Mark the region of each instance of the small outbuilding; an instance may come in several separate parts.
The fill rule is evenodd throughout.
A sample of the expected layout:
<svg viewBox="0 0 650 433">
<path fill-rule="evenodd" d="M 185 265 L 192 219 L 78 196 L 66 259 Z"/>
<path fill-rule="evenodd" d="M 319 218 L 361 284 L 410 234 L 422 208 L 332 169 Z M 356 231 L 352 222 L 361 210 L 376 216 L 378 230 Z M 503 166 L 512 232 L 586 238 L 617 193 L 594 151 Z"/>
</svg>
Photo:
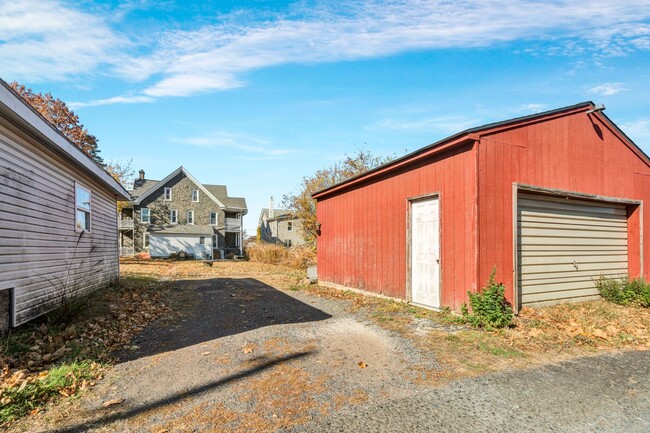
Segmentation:
<svg viewBox="0 0 650 433">
<path fill-rule="evenodd" d="M 496 279 L 506 285 L 506 297 L 518 311 L 521 307 L 587 299 L 599 296 L 593 281 L 600 277 L 647 276 L 650 266 L 650 242 L 644 242 L 643 233 L 650 229 L 650 213 L 643 207 L 650 202 L 650 158 L 603 113 L 604 107 L 585 102 L 576 105 L 469 129 L 430 145 L 359 176 L 314 194 L 320 231 L 318 239 L 318 278 L 322 284 L 360 289 L 405 300 L 426 307 L 459 309 L 470 291 L 477 291 L 496 269 Z"/>
<path fill-rule="evenodd" d="M 0 79 L 0 331 L 22 324 L 76 297 L 107 286 L 119 276 L 117 221 L 117 200 L 130 200 L 130 194 L 99 165 L 63 136 L 4 82 Z"/>
</svg>

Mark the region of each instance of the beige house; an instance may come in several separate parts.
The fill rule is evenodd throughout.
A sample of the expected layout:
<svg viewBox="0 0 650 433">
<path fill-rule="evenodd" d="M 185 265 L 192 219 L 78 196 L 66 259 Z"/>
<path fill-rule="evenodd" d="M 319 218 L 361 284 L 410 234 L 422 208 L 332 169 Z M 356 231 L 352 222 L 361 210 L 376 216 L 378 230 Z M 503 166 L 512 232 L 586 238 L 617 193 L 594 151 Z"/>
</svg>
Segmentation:
<svg viewBox="0 0 650 433">
<path fill-rule="evenodd" d="M 303 236 L 301 220 L 292 216 L 291 212 L 287 210 L 274 208 L 274 200 L 271 196 L 269 204 L 269 208 L 262 208 L 258 222 L 260 235 L 260 239 L 265 242 L 282 244 L 288 247 L 301 245 L 305 243 Z"/>
<path fill-rule="evenodd" d="M 0 330 L 20 325 L 59 306 L 74 297 L 108 286 L 111 281 L 119 276 L 117 221 L 117 200 L 130 200 L 130 194 L 99 165 L 63 136 L 4 82 L 0 81 L 0 252 Z"/>
</svg>

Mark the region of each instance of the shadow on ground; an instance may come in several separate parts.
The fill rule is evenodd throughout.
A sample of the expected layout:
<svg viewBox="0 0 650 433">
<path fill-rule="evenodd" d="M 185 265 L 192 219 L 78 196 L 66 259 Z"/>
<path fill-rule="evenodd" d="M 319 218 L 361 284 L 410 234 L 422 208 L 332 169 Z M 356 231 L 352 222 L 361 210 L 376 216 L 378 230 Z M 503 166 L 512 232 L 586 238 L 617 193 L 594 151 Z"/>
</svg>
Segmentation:
<svg viewBox="0 0 650 433">
<path fill-rule="evenodd" d="M 252 278 L 219 278 L 200 280 L 183 280 L 175 282 L 170 304 L 181 316 L 178 320 L 159 320 L 153 323 L 134 339 L 133 343 L 138 349 L 120 354 L 120 360 L 126 361 L 174 350 L 271 325 L 310 322 L 328 319 L 331 315 L 302 302 L 270 286 Z"/>
<path fill-rule="evenodd" d="M 235 374 L 209 382 L 205 384 L 168 397 L 155 400 L 146 404 L 114 412 L 108 412 L 106 415 L 92 421 L 85 422 L 59 429 L 49 431 L 48 433 L 79 433 L 109 425 L 111 423 L 129 419 L 139 415 L 158 410 L 170 405 L 184 401 L 206 393 L 212 390 L 249 377 L 255 375 L 282 363 L 303 358 L 311 355 L 314 351 L 304 351 L 281 357 L 268 359 L 260 359 L 260 363 L 251 368 Z M 101 412 L 107 409 L 100 409 Z"/>
</svg>

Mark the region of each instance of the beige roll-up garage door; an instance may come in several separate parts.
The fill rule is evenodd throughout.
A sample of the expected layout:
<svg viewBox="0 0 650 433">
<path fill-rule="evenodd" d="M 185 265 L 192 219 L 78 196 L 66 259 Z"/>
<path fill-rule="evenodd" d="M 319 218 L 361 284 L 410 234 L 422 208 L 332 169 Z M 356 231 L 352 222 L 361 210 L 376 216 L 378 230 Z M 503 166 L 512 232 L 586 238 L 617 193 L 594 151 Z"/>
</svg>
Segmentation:
<svg viewBox="0 0 650 433">
<path fill-rule="evenodd" d="M 593 281 L 601 276 L 618 277 L 627 275 L 628 265 L 627 240 L 627 214 L 625 206 L 596 202 L 531 195 L 518 194 L 518 282 L 520 293 L 520 305 L 534 304 L 539 305 L 556 303 L 567 300 L 584 299 L 599 296 Z"/>
</svg>

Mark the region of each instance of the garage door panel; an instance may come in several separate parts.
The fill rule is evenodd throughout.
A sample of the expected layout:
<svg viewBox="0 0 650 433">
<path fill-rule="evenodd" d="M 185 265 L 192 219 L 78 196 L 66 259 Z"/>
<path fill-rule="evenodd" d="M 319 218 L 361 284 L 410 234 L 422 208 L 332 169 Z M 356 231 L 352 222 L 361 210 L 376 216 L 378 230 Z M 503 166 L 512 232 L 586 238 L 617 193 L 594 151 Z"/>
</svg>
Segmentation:
<svg viewBox="0 0 650 433">
<path fill-rule="evenodd" d="M 541 200 L 538 198 L 519 198 L 519 204 L 524 212 L 538 212 L 544 214 L 551 214 L 556 213 L 562 215 L 579 216 L 593 216 L 601 218 L 605 215 L 627 217 L 627 213 L 625 207 L 620 205 L 600 204 L 596 202 L 568 199 L 559 199 L 545 198 Z"/>
<path fill-rule="evenodd" d="M 518 202 L 517 240 L 518 268 L 518 282 L 522 305 L 551 303 L 563 300 L 587 298 L 599 295 L 594 282 L 602 275 L 610 277 L 619 277 L 627 275 L 628 268 L 627 239 L 627 212 L 624 206 L 618 205 L 520 194 Z"/>
<path fill-rule="evenodd" d="M 536 237 L 545 238 L 550 237 L 559 238 L 580 239 L 584 238 L 607 239 L 627 239 L 627 230 L 606 230 L 591 228 L 592 229 L 582 228 L 577 229 L 572 227 L 558 228 L 527 226 L 520 229 L 522 236 Z"/>
<path fill-rule="evenodd" d="M 627 247 L 627 238 L 614 239 L 592 238 L 586 238 L 582 237 L 578 238 L 562 237 L 555 238 L 540 236 L 531 236 L 527 241 L 527 246 L 545 246 L 549 245 L 554 246 L 568 247 L 577 246 L 605 247 L 612 246 L 622 246 Z"/>
<path fill-rule="evenodd" d="M 617 255 L 607 254 L 592 255 L 588 252 L 583 252 L 584 254 L 567 254 L 563 252 L 559 254 L 551 254 L 544 256 L 522 256 L 521 261 L 521 266 L 558 264 L 571 264 L 575 261 L 580 269 L 582 264 L 597 263 L 601 263 L 605 260 L 609 260 L 611 262 L 627 263 L 627 254 L 621 254 Z"/>
<path fill-rule="evenodd" d="M 552 284 L 564 282 L 583 281 L 596 281 L 602 275 L 608 277 L 619 277 L 625 275 L 625 272 L 620 268 L 613 269 L 605 269 L 599 272 L 595 276 L 593 271 L 558 272 L 541 274 L 528 274 L 522 275 L 520 286 L 525 287 L 535 285 Z"/>
<path fill-rule="evenodd" d="M 548 305 L 565 301 L 576 300 L 599 299 L 599 294 L 592 288 L 588 289 L 560 291 L 551 293 L 544 293 L 525 295 L 522 299 L 522 303 L 526 305 L 537 305 L 543 303 Z"/>
<path fill-rule="evenodd" d="M 587 272 L 593 274 L 594 271 L 598 272 L 610 269 L 627 269 L 627 261 L 609 261 L 608 256 L 600 262 L 582 263 L 579 264 L 576 260 L 576 266 L 571 262 L 553 263 L 555 264 L 522 265 L 522 274 L 526 275 L 535 274 L 543 274 L 547 275 L 554 274 L 573 274 L 576 272 Z"/>
</svg>

